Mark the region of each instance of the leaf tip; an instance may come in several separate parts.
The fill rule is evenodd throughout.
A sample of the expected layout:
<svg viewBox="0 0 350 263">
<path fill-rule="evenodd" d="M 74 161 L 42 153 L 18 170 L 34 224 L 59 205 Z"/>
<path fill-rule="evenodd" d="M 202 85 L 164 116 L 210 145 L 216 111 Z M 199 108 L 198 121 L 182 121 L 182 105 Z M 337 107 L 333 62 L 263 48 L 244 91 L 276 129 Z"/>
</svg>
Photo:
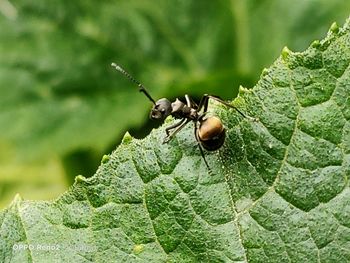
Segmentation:
<svg viewBox="0 0 350 263">
<path fill-rule="evenodd" d="M 318 48 L 322 45 L 321 44 L 320 40 L 314 40 L 311 45 L 313 48 Z"/>
<path fill-rule="evenodd" d="M 13 201 L 13 203 L 17 203 L 23 200 L 22 196 L 18 193 L 17 193 L 14 198 Z"/>
<path fill-rule="evenodd" d="M 23 199 L 19 193 L 17 193 L 14 197 L 14 198 L 10 204 L 9 206 L 12 207 L 10 206 L 14 207 L 18 207 L 18 206 L 21 202 L 22 200 L 23 202 Z"/>
<path fill-rule="evenodd" d="M 123 135 L 122 144 L 129 144 L 132 140 L 133 139 L 129 132 L 126 132 L 124 136 Z"/>
<path fill-rule="evenodd" d="M 239 94 L 243 94 L 251 92 L 250 91 L 250 90 L 240 85 L 239 88 Z"/>
<path fill-rule="evenodd" d="M 262 74 L 262 77 L 266 76 L 267 74 L 268 76 L 269 70 L 268 68 L 264 68 L 262 71 L 261 76 Z"/>
<path fill-rule="evenodd" d="M 107 163 L 110 159 L 110 156 L 105 154 L 106 155 L 103 155 L 101 162 L 103 164 Z"/>
<path fill-rule="evenodd" d="M 330 31 L 333 33 L 338 33 L 339 31 L 339 27 L 337 23 L 335 22 L 333 22 L 330 28 Z"/>
<path fill-rule="evenodd" d="M 285 60 L 291 55 L 292 51 L 286 46 L 282 49 L 282 51 L 281 55 L 283 60 Z"/>
<path fill-rule="evenodd" d="M 79 175 L 75 177 L 75 183 L 86 182 L 87 180 L 87 178 L 82 175 Z"/>
</svg>

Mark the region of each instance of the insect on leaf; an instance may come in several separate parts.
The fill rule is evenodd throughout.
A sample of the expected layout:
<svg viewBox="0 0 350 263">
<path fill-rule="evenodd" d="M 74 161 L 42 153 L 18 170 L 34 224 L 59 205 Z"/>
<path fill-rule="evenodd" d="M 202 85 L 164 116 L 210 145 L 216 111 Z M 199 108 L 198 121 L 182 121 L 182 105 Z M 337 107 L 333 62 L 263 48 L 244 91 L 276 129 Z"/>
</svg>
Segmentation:
<svg viewBox="0 0 350 263">
<path fill-rule="evenodd" d="M 260 80 L 252 90 L 242 89 L 234 104 L 245 113 L 259 119 L 255 121 L 243 117 L 233 110 L 212 103 L 211 108 L 221 118 L 227 129 L 227 138 L 222 148 L 216 152 L 206 152 L 206 158 L 214 173 L 210 175 L 200 155 L 193 132 L 193 128 L 190 124 L 168 144 L 162 144 L 165 125 L 155 130 L 143 140 L 132 139 L 127 133 L 122 144 L 109 156 L 105 156 L 95 176 L 89 179 L 79 176 L 71 189 L 53 202 L 25 201 L 17 197 L 9 207 L 0 213 L 0 262 L 232 262 L 350 262 L 350 213 L 348 177 L 350 173 L 350 70 L 350 24 L 348 20 L 342 29 L 334 24 L 325 39 L 315 43 L 303 53 L 294 53 L 285 48 L 275 63 L 263 73 Z"/>
</svg>

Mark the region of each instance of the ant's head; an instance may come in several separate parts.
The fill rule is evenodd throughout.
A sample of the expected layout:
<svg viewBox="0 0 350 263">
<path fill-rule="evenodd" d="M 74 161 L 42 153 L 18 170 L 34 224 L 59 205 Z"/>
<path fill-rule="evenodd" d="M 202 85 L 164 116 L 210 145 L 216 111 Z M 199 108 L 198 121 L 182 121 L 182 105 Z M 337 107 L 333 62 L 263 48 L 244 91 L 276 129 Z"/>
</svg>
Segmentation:
<svg viewBox="0 0 350 263">
<path fill-rule="evenodd" d="M 155 103 L 150 113 L 150 119 L 155 120 L 159 120 L 163 121 L 166 117 L 170 115 L 172 111 L 172 107 L 171 103 L 168 99 L 164 98 L 160 99 L 156 102 Z"/>
<path fill-rule="evenodd" d="M 121 67 L 118 65 L 112 62 L 112 66 L 116 68 L 115 69 L 123 74 L 131 81 L 137 84 L 138 87 L 140 92 L 144 93 L 147 98 L 153 103 L 153 107 L 150 114 L 150 118 L 153 120 L 159 120 L 163 121 L 166 117 L 170 115 L 172 111 L 172 107 L 171 103 L 168 99 L 164 98 L 160 99 L 157 101 L 154 100 L 143 85 L 135 79 L 127 72 Z"/>
</svg>

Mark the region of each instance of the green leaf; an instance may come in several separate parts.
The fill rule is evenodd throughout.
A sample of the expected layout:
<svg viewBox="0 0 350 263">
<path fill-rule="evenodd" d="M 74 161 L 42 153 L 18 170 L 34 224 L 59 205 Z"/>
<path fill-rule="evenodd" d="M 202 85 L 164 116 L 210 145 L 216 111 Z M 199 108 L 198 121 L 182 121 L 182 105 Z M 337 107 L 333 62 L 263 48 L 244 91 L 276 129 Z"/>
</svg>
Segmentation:
<svg viewBox="0 0 350 263">
<path fill-rule="evenodd" d="M 348 262 L 350 258 L 350 213 L 348 177 L 350 173 L 350 70 L 350 19 L 342 29 L 333 24 L 326 38 L 314 44 L 303 53 L 294 53 L 285 47 L 280 58 L 268 69 L 264 71 L 260 81 L 252 90 L 241 89 L 240 95 L 234 102 L 238 108 L 259 120 L 244 119 L 235 111 L 213 103 L 210 108 L 221 117 L 227 128 L 227 136 L 224 146 L 218 151 L 205 154 L 213 173 L 209 173 L 202 159 L 193 134 L 193 126 L 189 125 L 168 144 L 161 144 L 164 134 L 164 126 L 154 131 L 143 140 L 137 140 L 126 134 L 122 144 L 109 156 L 104 156 L 96 175 L 89 179 L 79 176 L 71 189 L 53 202 L 24 201 L 17 198 L 7 209 L 0 213 L 0 262 L 236 262 Z M 168 118 L 167 125 L 174 120 Z"/>
</svg>

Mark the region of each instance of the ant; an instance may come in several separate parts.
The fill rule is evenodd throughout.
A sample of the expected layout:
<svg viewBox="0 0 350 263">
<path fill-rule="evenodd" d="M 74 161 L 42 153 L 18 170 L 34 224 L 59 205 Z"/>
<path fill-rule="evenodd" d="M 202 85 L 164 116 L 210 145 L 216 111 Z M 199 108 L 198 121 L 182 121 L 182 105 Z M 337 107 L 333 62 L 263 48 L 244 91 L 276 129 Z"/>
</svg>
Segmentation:
<svg viewBox="0 0 350 263">
<path fill-rule="evenodd" d="M 128 79 L 139 86 L 139 91 L 145 94 L 145 95 L 153 104 L 150 114 L 150 119 L 155 120 L 159 120 L 163 122 L 170 115 L 177 119 L 181 119 L 180 121 L 165 128 L 166 136 L 163 141 L 163 143 L 167 143 L 187 124 L 192 120 L 194 123 L 194 131 L 196 140 L 198 143 L 199 148 L 204 161 L 209 170 L 210 170 L 209 166 L 205 158 L 203 148 L 208 151 L 214 151 L 219 149 L 223 145 L 225 138 L 225 129 L 220 119 L 215 116 L 206 116 L 208 108 L 209 99 L 211 99 L 221 103 L 228 107 L 236 110 L 239 114 L 245 118 L 247 118 L 245 114 L 244 114 L 234 106 L 216 96 L 205 94 L 201 99 L 198 105 L 186 94 L 185 97 L 187 103 L 184 103 L 178 99 L 171 103 L 167 98 L 162 98 L 156 101 L 151 96 L 143 85 L 134 78 L 120 66 L 115 63 L 110 64 L 118 71 L 125 75 Z"/>
</svg>

